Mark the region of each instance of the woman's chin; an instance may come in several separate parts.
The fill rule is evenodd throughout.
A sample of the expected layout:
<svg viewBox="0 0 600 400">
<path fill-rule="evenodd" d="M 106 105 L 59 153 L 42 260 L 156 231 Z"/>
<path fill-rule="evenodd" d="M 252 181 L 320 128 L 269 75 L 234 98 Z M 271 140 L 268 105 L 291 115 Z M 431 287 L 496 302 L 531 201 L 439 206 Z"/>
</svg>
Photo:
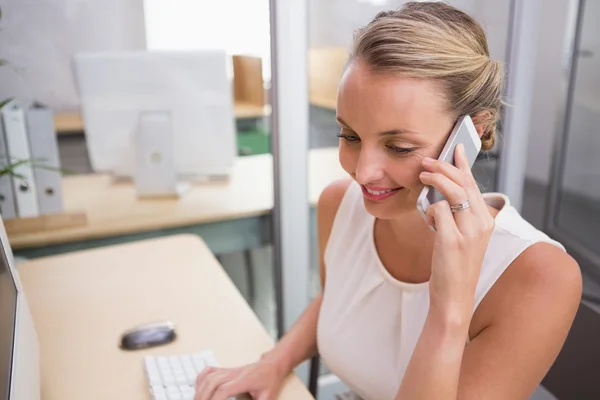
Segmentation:
<svg viewBox="0 0 600 400">
<path fill-rule="evenodd" d="M 376 218 L 386 220 L 391 219 L 395 219 L 403 216 L 413 211 L 417 211 L 416 207 L 416 203 L 412 204 L 400 204 L 396 203 L 392 204 L 375 203 L 365 199 L 364 203 L 365 209 L 369 214 Z"/>
</svg>

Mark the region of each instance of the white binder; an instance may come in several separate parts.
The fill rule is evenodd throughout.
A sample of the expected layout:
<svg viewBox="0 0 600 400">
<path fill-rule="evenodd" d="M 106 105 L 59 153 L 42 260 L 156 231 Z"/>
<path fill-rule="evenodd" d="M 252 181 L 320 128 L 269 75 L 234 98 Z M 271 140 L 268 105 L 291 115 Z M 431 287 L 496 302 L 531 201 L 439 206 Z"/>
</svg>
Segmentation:
<svg viewBox="0 0 600 400">
<path fill-rule="evenodd" d="M 18 102 L 13 100 L 4 107 L 1 110 L 3 120 L 7 147 L 12 161 L 25 161 L 31 159 L 25 120 L 25 114 L 23 108 Z M 14 194 L 18 216 L 23 218 L 30 217 L 35 217 L 39 215 L 36 190 L 32 167 L 30 162 L 25 162 L 15 168 L 14 172 L 22 177 L 13 177 L 13 184 Z"/>
<path fill-rule="evenodd" d="M 29 146 L 31 157 L 35 161 L 35 165 L 33 169 L 37 197 L 37 201 L 40 215 L 59 213 L 63 210 L 63 202 L 61 172 L 57 171 L 60 167 L 60 161 L 52 111 L 47 107 L 38 103 L 34 103 L 25 110 L 27 132 L 29 141 Z"/>
<path fill-rule="evenodd" d="M 17 217 L 17 211 L 14 196 L 12 177 L 8 174 L 0 176 L 0 211 L 3 221 Z M 10 164 L 10 156 L 6 144 L 6 139 L 4 129 L 4 122 L 2 118 L 0 118 L 0 168 L 3 169 Z"/>
</svg>

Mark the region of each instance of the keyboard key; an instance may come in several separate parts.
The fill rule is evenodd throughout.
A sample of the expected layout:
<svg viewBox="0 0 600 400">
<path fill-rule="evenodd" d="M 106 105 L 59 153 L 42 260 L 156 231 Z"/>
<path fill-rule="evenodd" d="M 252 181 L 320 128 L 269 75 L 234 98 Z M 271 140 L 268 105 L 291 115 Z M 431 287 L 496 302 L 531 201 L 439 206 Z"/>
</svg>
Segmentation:
<svg viewBox="0 0 600 400">
<path fill-rule="evenodd" d="M 151 389 L 152 393 L 163 393 L 165 392 L 165 388 L 162 385 L 158 384 L 156 385 L 151 385 Z"/>
<path fill-rule="evenodd" d="M 174 385 L 170 386 L 168 386 L 166 387 L 166 391 L 167 395 L 180 394 L 180 391 L 178 386 Z"/>
<path fill-rule="evenodd" d="M 187 370 L 186 373 L 187 382 L 189 383 L 193 383 L 195 384 L 197 376 L 196 372 L 193 370 Z"/>
<path fill-rule="evenodd" d="M 213 353 L 211 352 L 202 352 L 204 353 L 200 353 L 206 365 L 211 366 L 217 366 L 217 363 Z"/>
<path fill-rule="evenodd" d="M 152 385 L 151 387 L 152 399 L 155 400 L 168 400 L 168 398 L 165 390 L 163 386 L 161 385 Z"/>
<path fill-rule="evenodd" d="M 152 400 L 194 400 L 195 392 L 195 382 L 198 374 L 208 366 L 218 366 L 213 353 L 208 351 L 193 354 L 175 355 L 166 357 L 162 356 L 158 357 L 146 356 L 143 362 Z"/>
<path fill-rule="evenodd" d="M 169 363 L 172 369 L 182 368 L 181 361 L 180 363 L 179 357 L 175 356 L 171 356 L 170 358 L 169 356 Z"/>
<path fill-rule="evenodd" d="M 203 360 L 199 359 L 194 359 L 194 361 L 193 362 L 197 373 L 200 374 L 206 367 L 206 365 Z"/>
<path fill-rule="evenodd" d="M 156 358 L 157 365 L 160 367 L 164 366 L 168 366 L 169 365 L 168 358 L 166 357 L 161 356 Z"/>
<path fill-rule="evenodd" d="M 184 394 L 190 392 L 194 393 L 195 391 L 194 387 L 190 385 L 179 385 L 179 389 L 182 394 Z"/>
<path fill-rule="evenodd" d="M 183 355 L 185 356 L 181 356 L 181 362 L 184 368 L 184 369 L 188 367 L 192 367 L 192 357 L 189 355 Z"/>
<path fill-rule="evenodd" d="M 195 387 L 193 386 L 187 385 L 183 385 L 179 387 L 179 388 L 182 395 L 185 400 L 192 399 L 194 398 L 195 394 Z"/>
</svg>

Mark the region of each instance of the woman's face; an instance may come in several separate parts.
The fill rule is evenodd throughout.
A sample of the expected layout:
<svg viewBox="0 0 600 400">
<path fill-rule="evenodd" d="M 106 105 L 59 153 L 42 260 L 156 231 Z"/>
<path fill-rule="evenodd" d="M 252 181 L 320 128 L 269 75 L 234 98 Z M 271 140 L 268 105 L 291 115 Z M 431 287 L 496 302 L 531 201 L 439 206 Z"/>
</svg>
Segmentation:
<svg viewBox="0 0 600 400">
<path fill-rule="evenodd" d="M 341 80 L 338 94 L 337 117 L 340 127 L 339 157 L 341 165 L 362 187 L 366 210 L 375 217 L 383 219 L 392 219 L 408 212 L 416 212 L 416 202 L 423 185 L 419 180 L 423 157 L 437 158 L 454 124 L 452 117 L 444 108 L 444 101 L 435 82 L 374 73 L 357 61 L 349 66 Z"/>
</svg>

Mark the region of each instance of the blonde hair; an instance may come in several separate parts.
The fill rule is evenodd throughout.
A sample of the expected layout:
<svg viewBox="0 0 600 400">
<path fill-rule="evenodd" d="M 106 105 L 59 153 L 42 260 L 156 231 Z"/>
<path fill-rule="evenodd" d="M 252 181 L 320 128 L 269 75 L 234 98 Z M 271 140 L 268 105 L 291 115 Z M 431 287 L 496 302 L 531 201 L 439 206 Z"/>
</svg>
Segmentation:
<svg viewBox="0 0 600 400">
<path fill-rule="evenodd" d="M 492 148 L 495 142 L 496 131 L 502 103 L 501 98 L 504 81 L 504 71 L 501 63 L 490 58 L 486 37 L 482 28 L 475 20 L 463 12 L 447 4 L 439 2 L 408 2 L 397 10 L 379 13 L 370 23 L 356 32 L 350 55 L 349 63 L 356 59 L 361 60 L 374 72 L 388 72 L 419 79 L 430 79 L 439 83 L 444 90 L 448 111 L 456 118 L 462 115 L 469 114 L 476 124 L 481 123 L 486 125 L 482 138 L 482 151 Z"/>
</svg>

